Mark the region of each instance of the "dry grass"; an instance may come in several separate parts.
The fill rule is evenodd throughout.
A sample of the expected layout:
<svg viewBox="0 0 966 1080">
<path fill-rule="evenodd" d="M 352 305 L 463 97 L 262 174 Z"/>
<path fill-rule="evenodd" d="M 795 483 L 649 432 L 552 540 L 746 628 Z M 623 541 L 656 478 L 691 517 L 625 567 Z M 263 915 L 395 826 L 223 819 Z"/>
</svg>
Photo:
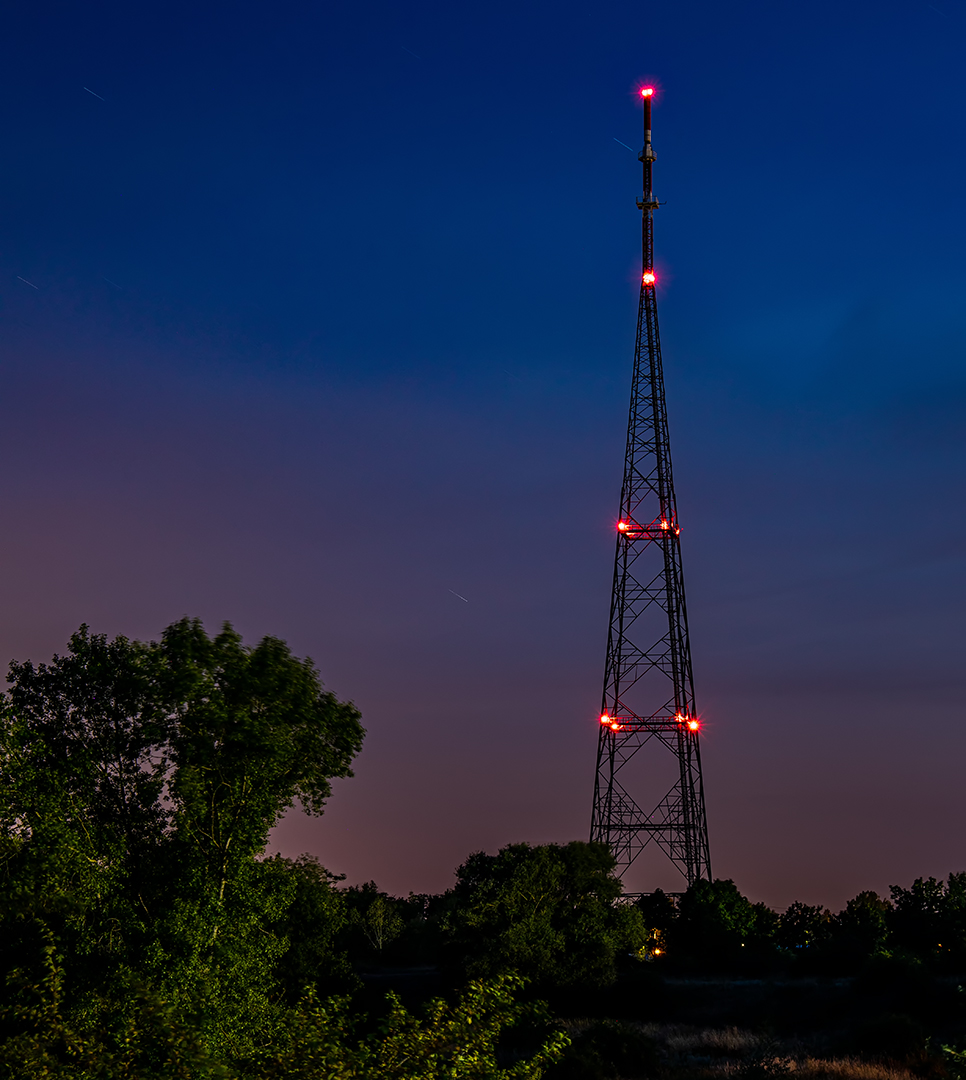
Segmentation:
<svg viewBox="0 0 966 1080">
<path fill-rule="evenodd" d="M 804 1080 L 863 1080 L 914 1080 L 914 1074 L 900 1065 L 885 1063 L 868 1062 L 853 1058 L 820 1059 L 808 1057 L 800 1061 L 791 1063 L 793 1073 Z"/>
<path fill-rule="evenodd" d="M 704 1057 L 708 1058 L 743 1057 L 758 1049 L 763 1041 L 755 1033 L 735 1027 L 698 1029 L 679 1026 L 660 1027 L 655 1025 L 651 1028 L 645 1027 L 644 1032 L 654 1038 L 671 1054 L 681 1057 Z"/>
<path fill-rule="evenodd" d="M 797 1041 L 781 1041 L 738 1027 L 704 1028 L 682 1025 L 625 1022 L 626 1026 L 634 1028 L 657 1043 L 663 1063 L 657 1074 L 659 1080 L 918 1080 L 916 1074 L 898 1063 L 869 1061 L 851 1057 L 815 1057 L 815 1045 L 809 1048 Z M 577 1035 L 592 1025 L 592 1021 L 576 1020 L 565 1025 L 572 1035 Z"/>
<path fill-rule="evenodd" d="M 735 1027 L 717 1028 L 698 1028 L 681 1025 L 646 1024 L 641 1027 L 642 1032 L 655 1040 L 662 1051 L 669 1075 L 708 1080 L 735 1080 L 749 1073 L 764 1077 L 773 1076 L 777 1080 L 917 1080 L 912 1072 L 898 1064 L 867 1061 L 849 1057 L 827 1059 L 806 1054 L 801 1044 L 791 1043 L 776 1044 L 773 1040 L 751 1031 Z"/>
</svg>

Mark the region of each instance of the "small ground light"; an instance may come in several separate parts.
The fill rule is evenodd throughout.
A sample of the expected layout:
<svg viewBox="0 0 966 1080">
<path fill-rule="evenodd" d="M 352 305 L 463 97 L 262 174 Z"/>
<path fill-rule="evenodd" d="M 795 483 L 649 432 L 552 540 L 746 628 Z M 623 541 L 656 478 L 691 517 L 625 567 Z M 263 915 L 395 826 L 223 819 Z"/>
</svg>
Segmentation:
<svg viewBox="0 0 966 1080">
<path fill-rule="evenodd" d="M 645 285 L 653 285 L 656 281 L 656 275 L 654 272 L 649 270 L 644 272 L 642 276 L 642 283 Z"/>
</svg>

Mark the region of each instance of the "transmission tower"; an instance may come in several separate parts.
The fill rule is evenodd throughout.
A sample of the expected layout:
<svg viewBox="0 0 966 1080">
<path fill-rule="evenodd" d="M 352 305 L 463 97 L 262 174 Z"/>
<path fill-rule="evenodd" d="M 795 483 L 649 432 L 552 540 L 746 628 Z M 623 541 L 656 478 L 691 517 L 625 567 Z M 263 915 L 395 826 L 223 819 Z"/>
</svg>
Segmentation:
<svg viewBox="0 0 966 1080">
<path fill-rule="evenodd" d="M 653 212 L 659 205 L 652 191 L 651 88 L 641 89 L 644 108 L 643 197 L 636 202 L 642 213 L 642 275 L 624 471 L 621 498 L 600 723 L 591 840 L 609 844 L 621 877 L 647 846 L 654 842 L 690 884 L 711 874 L 699 741 L 701 727 L 695 707 L 678 521 L 674 494 L 658 326 L 653 248 Z M 659 789 L 652 779 L 662 771 L 649 766 L 651 754 L 673 755 Z"/>
</svg>

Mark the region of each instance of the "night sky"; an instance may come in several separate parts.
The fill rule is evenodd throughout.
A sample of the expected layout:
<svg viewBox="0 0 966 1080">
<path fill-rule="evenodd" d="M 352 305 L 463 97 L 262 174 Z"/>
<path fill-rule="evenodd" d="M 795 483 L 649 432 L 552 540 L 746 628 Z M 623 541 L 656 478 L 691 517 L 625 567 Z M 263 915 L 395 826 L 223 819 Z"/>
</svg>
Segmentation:
<svg viewBox="0 0 966 1080">
<path fill-rule="evenodd" d="M 186 613 L 214 631 L 228 619 L 251 641 L 275 633 L 318 664 L 327 687 L 360 706 L 369 733 L 353 779 L 340 782 L 322 820 L 292 815 L 273 836 L 284 853 L 314 852 L 334 871 L 397 892 L 442 890 L 471 850 L 587 837 L 639 278 L 640 84 L 654 82 L 659 304 L 714 869 L 757 901 L 841 904 L 856 892 L 966 868 L 964 612 L 966 608 L 966 219 L 963 212 L 966 1 L 796 2 L 516 3 L 34 3 L 6 6 L 2 22 L 0 192 L 0 658 L 47 660 L 83 621 L 99 632 L 149 638 Z"/>
</svg>

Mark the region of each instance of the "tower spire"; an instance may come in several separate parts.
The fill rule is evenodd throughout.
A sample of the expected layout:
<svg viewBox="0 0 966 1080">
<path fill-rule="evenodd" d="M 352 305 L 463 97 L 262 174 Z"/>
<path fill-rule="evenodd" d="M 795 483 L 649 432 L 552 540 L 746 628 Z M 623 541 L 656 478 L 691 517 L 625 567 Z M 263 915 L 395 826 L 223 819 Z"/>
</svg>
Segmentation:
<svg viewBox="0 0 966 1080">
<path fill-rule="evenodd" d="M 651 141 L 652 87 L 641 89 L 644 108 L 643 195 L 636 203 L 642 214 L 642 277 L 626 449 L 600 720 L 591 839 L 610 845 L 621 877 L 652 841 L 691 884 L 711 874 L 700 752 L 700 722 L 695 707 L 678 520 L 673 485 L 657 313 L 653 242 L 653 212 L 660 205 L 653 195 L 652 175 L 655 156 Z M 669 752 L 675 759 L 670 788 L 646 783 L 645 758 Z"/>
</svg>

